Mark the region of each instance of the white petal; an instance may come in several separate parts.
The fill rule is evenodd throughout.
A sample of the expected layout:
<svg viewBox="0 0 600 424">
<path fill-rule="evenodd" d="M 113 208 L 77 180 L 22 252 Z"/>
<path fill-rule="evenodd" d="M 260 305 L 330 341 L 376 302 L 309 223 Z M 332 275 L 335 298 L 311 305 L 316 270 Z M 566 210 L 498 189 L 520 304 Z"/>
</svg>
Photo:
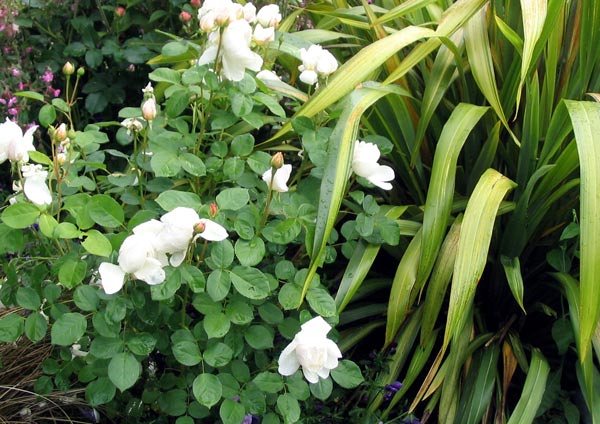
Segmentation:
<svg viewBox="0 0 600 424">
<path fill-rule="evenodd" d="M 306 333 L 308 335 L 312 338 L 325 338 L 327 334 L 331 329 L 331 327 L 321 316 L 317 316 L 301 325 L 302 333 Z"/>
<path fill-rule="evenodd" d="M 307 381 L 311 382 L 309 383 L 317 384 L 319 380 L 319 377 L 317 373 L 307 369 L 303 368 L 302 370 L 305 377 Z"/>
<path fill-rule="evenodd" d="M 228 234 L 225 228 L 219 224 L 215 222 L 208 219 L 201 219 L 200 223 L 204 224 L 204 231 L 198 235 L 208 241 L 221 241 L 227 238 Z"/>
<path fill-rule="evenodd" d="M 178 267 L 182 263 L 185 258 L 187 251 L 187 250 L 183 251 L 179 251 L 172 253 L 169 262 L 173 267 Z"/>
<path fill-rule="evenodd" d="M 106 262 L 100 264 L 98 270 L 101 278 L 100 282 L 105 293 L 110 295 L 120 291 L 124 284 L 125 273 L 119 266 Z"/>
<path fill-rule="evenodd" d="M 278 371 L 281 375 L 286 376 L 292 375 L 297 371 L 300 366 L 300 364 L 295 353 L 296 343 L 295 341 L 292 341 L 281 353 L 278 360 Z"/>
<path fill-rule="evenodd" d="M 138 270 L 134 273 L 134 276 L 150 285 L 156 285 L 162 283 L 165 279 L 165 273 L 159 260 L 151 257 L 148 257 L 143 267 Z"/>
<path fill-rule="evenodd" d="M 47 205 L 52 203 L 52 196 L 48 187 L 46 183 L 45 179 L 33 178 L 25 178 L 23 186 L 23 191 L 26 196 L 28 200 L 37 205 Z"/>
<path fill-rule="evenodd" d="M 318 75 L 316 71 L 307 69 L 307 70 L 302 71 L 300 75 L 299 74 L 299 79 L 303 82 L 309 85 L 314 85 L 318 80 Z"/>
</svg>

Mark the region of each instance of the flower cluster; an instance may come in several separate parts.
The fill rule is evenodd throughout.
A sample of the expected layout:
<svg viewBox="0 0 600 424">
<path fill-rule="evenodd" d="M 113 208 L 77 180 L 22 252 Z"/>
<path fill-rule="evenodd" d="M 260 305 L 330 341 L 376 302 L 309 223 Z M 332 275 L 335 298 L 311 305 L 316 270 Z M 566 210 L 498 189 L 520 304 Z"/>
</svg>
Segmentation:
<svg viewBox="0 0 600 424">
<path fill-rule="evenodd" d="M 150 285 L 156 285 L 162 283 L 165 279 L 164 267 L 168 265 L 176 267 L 182 263 L 186 255 L 190 243 L 198 237 L 211 241 L 221 241 L 228 237 L 227 230 L 220 225 L 210 220 L 202 218 L 192 209 L 187 207 L 178 207 L 164 215 L 158 220 L 153 219 L 138 225 L 133 229 L 133 233 L 124 240 L 120 248 L 118 258 L 118 265 L 106 262 L 102 263 L 99 267 L 99 272 L 103 289 L 108 295 L 120 291 L 124 284 L 126 274 L 130 274 Z"/>
<path fill-rule="evenodd" d="M 304 48 L 300 49 L 300 52 L 302 63 L 297 69 L 302 72 L 299 77 L 301 81 L 307 84 L 312 85 L 318 82 L 319 78 L 325 78 L 337 70 L 338 64 L 334 56 L 328 51 L 322 48 L 322 46 L 315 44 L 306 49 Z"/>
<path fill-rule="evenodd" d="M 278 5 L 266 5 L 256 13 L 256 7 L 251 3 L 247 3 L 243 6 L 230 0 L 207 0 L 198 11 L 198 19 L 201 30 L 208 33 L 208 45 L 198 61 L 199 66 L 219 61 L 222 78 L 233 81 L 239 81 L 243 78 L 246 68 L 257 72 L 262 68 L 263 58 L 251 48 L 253 44 L 260 46 L 265 45 L 274 40 L 275 34 L 275 29 L 281 20 L 281 16 Z"/>
</svg>

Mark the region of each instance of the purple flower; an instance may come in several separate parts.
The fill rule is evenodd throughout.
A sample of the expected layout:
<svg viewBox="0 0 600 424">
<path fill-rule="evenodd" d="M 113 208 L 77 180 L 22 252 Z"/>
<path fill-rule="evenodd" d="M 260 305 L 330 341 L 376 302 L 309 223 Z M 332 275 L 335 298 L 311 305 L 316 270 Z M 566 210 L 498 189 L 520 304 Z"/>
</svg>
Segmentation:
<svg viewBox="0 0 600 424">
<path fill-rule="evenodd" d="M 384 391 L 383 398 L 385 402 L 388 402 L 392 400 L 394 396 L 402 387 L 402 383 L 398 381 L 394 381 L 394 382 L 386 386 L 385 385 Z"/>
<path fill-rule="evenodd" d="M 54 76 L 50 68 L 48 67 L 46 67 L 46 71 L 44 73 L 41 77 L 41 80 L 46 83 L 51 83 L 53 80 Z"/>
<path fill-rule="evenodd" d="M 258 424 L 260 423 L 260 419 L 257 417 L 251 414 L 249 414 L 245 416 L 244 419 L 241 424 Z"/>
</svg>

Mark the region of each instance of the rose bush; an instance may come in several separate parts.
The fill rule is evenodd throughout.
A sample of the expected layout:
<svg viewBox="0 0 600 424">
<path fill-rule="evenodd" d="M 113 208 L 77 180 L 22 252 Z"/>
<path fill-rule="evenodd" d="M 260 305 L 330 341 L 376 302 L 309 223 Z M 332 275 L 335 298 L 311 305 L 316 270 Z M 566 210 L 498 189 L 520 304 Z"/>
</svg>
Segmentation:
<svg viewBox="0 0 600 424">
<path fill-rule="evenodd" d="M 10 342 L 24 336 L 37 343 L 47 337 L 56 348 L 55 356 L 44 362 L 45 375 L 36 381 L 35 390 L 42 395 L 72 386 L 85 388 L 85 401 L 112 417 L 125 410 L 137 422 L 162 422 L 176 416 L 178 424 L 205 418 L 235 424 L 257 416 L 264 423 L 301 421 L 302 403 L 327 402 L 364 382 L 360 367 L 346 358 L 328 333 L 338 320 L 335 302 L 329 291 L 330 278 L 314 276 L 307 287 L 318 195 L 327 156 L 325 145 L 332 130 L 327 121 L 317 125 L 290 117 L 308 96 L 291 85 L 290 74 L 296 72 L 304 49 L 311 49 L 310 41 L 275 42 L 282 16 L 275 4 L 256 10 L 251 3 L 205 2 L 194 19 L 185 22 L 198 25 L 198 39 L 191 42 L 180 39 L 166 43 L 144 90 L 118 113 L 122 121 L 96 122 L 79 129 L 75 120 L 78 82 L 85 72 L 69 63 L 64 65 L 65 97 L 43 102 L 38 117 L 40 128 L 32 126 L 23 133 L 22 126 L 8 119 L 0 128 L 1 155 L 11 161 L 14 190 L 0 216 L 0 239 L 3 253 L 0 295 L 3 304 L 29 311 L 25 317 L 16 310 L 0 319 L 0 341 Z M 297 128 L 294 139 L 284 145 L 272 142 L 275 132 L 290 122 Z M 315 64 L 322 86 L 338 65 L 328 52 L 325 65 Z M 282 51 L 297 62 L 290 69 L 278 68 L 279 77 L 270 68 Z M 333 264 L 340 250 L 334 236 L 327 242 L 325 263 Z M 41 100 L 33 91 L 18 93 L 25 98 Z"/>
</svg>

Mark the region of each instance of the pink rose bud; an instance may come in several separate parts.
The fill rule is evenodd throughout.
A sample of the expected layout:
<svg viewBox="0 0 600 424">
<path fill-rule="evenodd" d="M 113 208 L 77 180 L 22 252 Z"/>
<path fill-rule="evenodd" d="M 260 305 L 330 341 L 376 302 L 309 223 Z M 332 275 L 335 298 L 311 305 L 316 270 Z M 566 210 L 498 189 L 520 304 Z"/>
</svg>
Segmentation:
<svg viewBox="0 0 600 424">
<path fill-rule="evenodd" d="M 191 14 L 185 11 L 182 11 L 179 15 L 179 20 L 184 23 L 188 23 L 191 19 L 192 18 Z"/>
<path fill-rule="evenodd" d="M 68 134 L 66 125 L 65 123 L 61 123 L 57 129 L 56 128 L 55 135 L 56 139 L 61 142 L 66 139 Z"/>
<path fill-rule="evenodd" d="M 213 203 L 210 204 L 209 209 L 209 214 L 211 218 L 214 218 L 217 214 L 219 210 L 217 204 L 213 202 Z"/>
<path fill-rule="evenodd" d="M 156 103 L 154 98 L 152 97 L 151 97 L 144 101 L 142 105 L 142 117 L 148 121 L 155 119 L 157 112 Z"/>
<path fill-rule="evenodd" d="M 119 6 L 115 9 L 115 14 L 119 17 L 123 17 L 125 15 L 126 11 L 125 7 Z"/>
<path fill-rule="evenodd" d="M 193 7 L 197 9 L 201 7 L 201 0 L 190 0 L 190 5 Z"/>
</svg>

